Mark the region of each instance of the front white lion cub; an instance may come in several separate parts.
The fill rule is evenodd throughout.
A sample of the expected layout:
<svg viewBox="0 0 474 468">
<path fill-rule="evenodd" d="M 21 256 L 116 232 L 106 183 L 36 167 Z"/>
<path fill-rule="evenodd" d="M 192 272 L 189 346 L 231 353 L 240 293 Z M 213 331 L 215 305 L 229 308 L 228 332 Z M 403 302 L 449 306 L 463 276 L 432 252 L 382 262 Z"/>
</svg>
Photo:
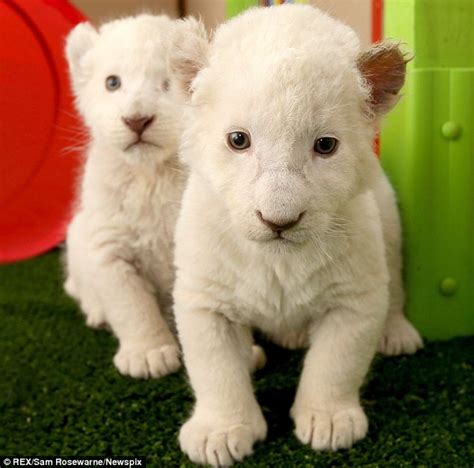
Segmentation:
<svg viewBox="0 0 474 468">
<path fill-rule="evenodd" d="M 290 346 L 309 345 L 292 413 L 298 439 L 317 450 L 346 448 L 365 436 L 369 424 L 359 401 L 359 390 L 381 338 L 389 306 L 389 286 L 396 296 L 389 307 L 401 325 L 387 330 L 405 353 L 417 349 L 419 337 L 402 315 L 403 297 L 400 282 L 397 215 L 393 195 L 372 151 L 373 135 L 380 117 L 394 105 L 405 75 L 405 59 L 395 44 L 381 44 L 362 54 L 354 31 L 310 6 L 286 6 L 250 10 L 219 28 L 210 45 L 200 24 L 188 19 L 186 32 L 177 34 L 171 58 L 172 71 L 180 78 L 190 100 L 181 156 L 191 168 L 176 231 L 176 256 L 175 313 L 185 361 L 196 398 L 195 411 L 180 431 L 180 445 L 194 462 L 225 466 L 251 453 L 254 442 L 266 436 L 266 424 L 253 393 L 250 377 L 252 329 L 260 329 L 277 342 Z M 379 201 L 389 207 L 383 217 L 393 224 L 392 245 L 385 248 L 383 226 L 374 191 L 384 197 Z M 415 332 L 406 339 L 406 329 Z M 388 264 L 395 277 L 390 278 Z"/>
<path fill-rule="evenodd" d="M 113 361 L 120 372 L 135 377 L 158 377 L 177 370 L 180 365 L 178 345 L 165 319 L 171 304 L 171 291 L 174 280 L 173 257 L 173 234 L 185 178 L 176 155 L 179 129 L 180 108 L 172 95 L 168 70 L 169 37 L 177 24 L 164 16 L 142 15 L 109 22 L 96 31 L 88 22 L 78 25 L 67 38 L 66 50 L 77 106 L 90 132 L 91 141 L 88 149 L 77 208 L 67 234 L 67 270 L 66 291 L 79 302 L 90 326 L 95 327 L 108 324 L 119 339 L 120 347 Z"/>
</svg>

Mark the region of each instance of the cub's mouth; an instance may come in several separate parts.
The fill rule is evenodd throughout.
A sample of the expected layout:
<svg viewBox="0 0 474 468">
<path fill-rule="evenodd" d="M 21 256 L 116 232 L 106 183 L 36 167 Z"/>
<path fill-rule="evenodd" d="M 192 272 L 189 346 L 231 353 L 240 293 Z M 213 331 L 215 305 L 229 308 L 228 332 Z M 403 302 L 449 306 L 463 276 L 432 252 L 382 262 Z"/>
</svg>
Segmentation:
<svg viewBox="0 0 474 468">
<path fill-rule="evenodd" d="M 272 241 L 274 242 L 285 243 L 294 243 L 294 241 L 285 237 L 281 236 L 282 235 L 278 235 L 274 237 L 273 237 Z"/>
<path fill-rule="evenodd" d="M 296 246 L 300 243 L 288 238 L 277 236 L 266 242 L 274 246 L 289 247 Z"/>
<path fill-rule="evenodd" d="M 129 144 L 123 151 L 127 151 L 134 148 L 150 147 L 154 147 L 159 149 L 163 148 L 159 144 L 149 141 L 141 139 L 138 139 Z"/>
<path fill-rule="evenodd" d="M 255 239 L 250 239 L 256 241 L 261 244 L 263 244 L 277 246 L 281 245 L 282 246 L 286 245 L 290 246 L 293 245 L 297 245 L 298 243 L 296 240 L 286 237 L 280 233 L 278 233 L 270 237 Z"/>
</svg>

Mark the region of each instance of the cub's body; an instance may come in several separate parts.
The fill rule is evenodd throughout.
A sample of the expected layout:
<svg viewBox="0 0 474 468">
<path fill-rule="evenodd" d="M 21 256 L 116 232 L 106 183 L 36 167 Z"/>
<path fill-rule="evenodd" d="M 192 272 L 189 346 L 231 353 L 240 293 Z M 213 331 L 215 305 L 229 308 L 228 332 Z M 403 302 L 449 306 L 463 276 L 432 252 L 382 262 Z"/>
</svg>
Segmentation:
<svg viewBox="0 0 474 468">
<path fill-rule="evenodd" d="M 89 130 L 90 140 L 75 213 L 68 230 L 66 260 L 67 268 L 66 291 L 79 302 L 90 326 L 108 325 L 119 339 L 119 349 L 113 361 L 121 373 L 137 377 L 159 377 L 175 370 L 180 366 L 178 345 L 170 328 L 171 316 L 171 293 L 174 280 L 173 255 L 173 235 L 186 175 L 177 157 L 178 138 L 180 130 L 181 107 L 173 93 L 168 68 L 169 37 L 176 24 L 165 16 L 142 15 L 106 23 L 98 31 L 86 23 L 79 24 L 68 37 L 66 49 L 77 106 Z"/>
<path fill-rule="evenodd" d="M 188 19 L 186 32 L 176 37 L 170 64 L 189 100 L 180 155 L 191 171 L 176 228 L 175 316 L 185 363 L 196 398 L 194 411 L 179 433 L 180 445 L 193 462 L 225 467 L 251 453 L 254 442 L 266 438 L 266 423 L 254 395 L 249 370 L 253 368 L 252 331 L 258 328 L 279 344 L 290 347 L 308 346 L 292 412 L 297 438 L 317 450 L 347 448 L 366 435 L 368 424 L 358 393 L 377 348 L 386 353 L 414 352 L 421 344 L 420 337 L 403 315 L 403 290 L 401 286 L 400 229 L 394 195 L 371 148 L 380 118 L 395 104 L 404 79 L 406 60 L 396 44 L 385 43 L 361 53 L 358 38 L 351 29 L 310 6 L 288 5 L 247 11 L 220 27 L 209 43 L 201 25 Z"/>
</svg>

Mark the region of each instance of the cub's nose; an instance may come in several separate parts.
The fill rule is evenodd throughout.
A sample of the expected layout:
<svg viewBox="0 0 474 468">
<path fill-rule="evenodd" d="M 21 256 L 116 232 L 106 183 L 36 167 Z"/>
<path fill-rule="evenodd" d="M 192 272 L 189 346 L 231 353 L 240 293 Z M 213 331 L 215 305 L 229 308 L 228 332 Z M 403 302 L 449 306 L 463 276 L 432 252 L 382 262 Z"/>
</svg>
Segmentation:
<svg viewBox="0 0 474 468">
<path fill-rule="evenodd" d="M 145 130 L 154 120 L 155 116 L 147 116 L 136 115 L 129 117 L 121 117 L 126 126 L 130 128 L 133 132 L 140 136 Z"/>
<path fill-rule="evenodd" d="M 261 212 L 257 210 L 256 214 L 260 221 L 274 232 L 282 232 L 291 228 L 295 226 L 300 222 L 303 217 L 305 212 L 300 213 L 297 219 L 288 222 L 283 224 L 274 222 L 264 218 Z"/>
</svg>

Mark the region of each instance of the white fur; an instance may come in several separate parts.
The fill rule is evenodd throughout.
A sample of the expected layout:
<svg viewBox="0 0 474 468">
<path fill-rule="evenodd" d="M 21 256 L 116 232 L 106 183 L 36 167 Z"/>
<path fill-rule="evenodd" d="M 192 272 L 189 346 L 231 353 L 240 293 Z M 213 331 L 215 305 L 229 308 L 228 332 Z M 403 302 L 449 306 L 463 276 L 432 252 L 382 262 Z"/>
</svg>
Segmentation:
<svg viewBox="0 0 474 468">
<path fill-rule="evenodd" d="M 169 47 L 169 37 L 176 24 L 164 16 L 143 15 L 113 21 L 104 25 L 97 31 L 87 23 L 78 25 L 68 36 L 66 49 L 77 105 L 90 131 L 90 142 L 76 210 L 67 234 L 67 270 L 66 291 L 79 302 L 90 326 L 96 327 L 108 324 L 119 340 L 119 349 L 114 359 L 115 365 L 122 374 L 138 377 L 159 377 L 180 368 L 179 348 L 166 320 L 170 318 L 171 291 L 174 280 L 173 257 L 173 232 L 186 176 L 176 156 L 181 109 L 168 87 L 169 76 L 167 63 Z M 137 137 L 121 120 L 137 114 L 156 117 L 143 134 L 143 139 L 151 144 L 130 146 Z M 121 87 L 113 92 L 106 90 L 105 81 L 108 75 L 118 75 L 122 82 Z"/>
<path fill-rule="evenodd" d="M 181 155 L 191 170 L 176 230 L 176 255 L 175 314 L 186 366 L 196 397 L 195 411 L 180 431 L 180 445 L 193 462 L 225 466 L 251 453 L 254 442 L 266 437 L 266 423 L 253 394 L 249 370 L 252 359 L 252 329 L 259 329 L 278 343 L 291 347 L 310 345 L 292 411 L 297 437 L 317 450 L 347 448 L 367 433 L 367 419 L 359 403 L 359 390 L 380 339 L 389 308 L 406 322 L 401 312 L 403 301 L 400 276 L 398 219 L 393 194 L 371 149 L 376 124 L 367 109 L 371 91 L 356 68 L 360 45 L 354 31 L 310 6 L 284 6 L 275 8 L 253 9 L 219 28 L 210 46 L 205 45 L 202 27 L 191 19 L 176 37 L 170 65 L 190 97 Z M 283 233 L 284 241 L 274 239 L 274 234 L 258 220 L 255 210 L 260 210 L 266 218 L 283 224 L 305 213 L 298 226 Z M 336 136 L 341 142 L 335 155 L 325 160 L 312 153 L 314 139 L 328 135 Z M 251 133 L 251 149 L 239 154 L 226 146 L 226 133 L 238 129 Z M 390 239 L 384 240 L 384 221 L 396 227 Z M 386 195 L 383 202 L 374 196 L 374 186 Z M 382 217 L 378 202 L 390 205 Z M 189 74 L 202 68 L 192 81 Z M 397 297 L 389 299 L 389 286 Z"/>
<path fill-rule="evenodd" d="M 388 268 L 390 275 L 389 291 L 390 293 L 388 314 L 382 337 L 379 342 L 378 351 L 389 356 L 414 353 L 423 346 L 423 342 L 418 332 L 406 318 L 403 312 L 405 300 L 402 277 L 401 234 L 401 225 L 394 192 L 386 176 L 382 173 L 380 178 L 376 180 L 373 189 L 374 194 L 379 207 L 384 237 L 386 258 Z"/>
</svg>

